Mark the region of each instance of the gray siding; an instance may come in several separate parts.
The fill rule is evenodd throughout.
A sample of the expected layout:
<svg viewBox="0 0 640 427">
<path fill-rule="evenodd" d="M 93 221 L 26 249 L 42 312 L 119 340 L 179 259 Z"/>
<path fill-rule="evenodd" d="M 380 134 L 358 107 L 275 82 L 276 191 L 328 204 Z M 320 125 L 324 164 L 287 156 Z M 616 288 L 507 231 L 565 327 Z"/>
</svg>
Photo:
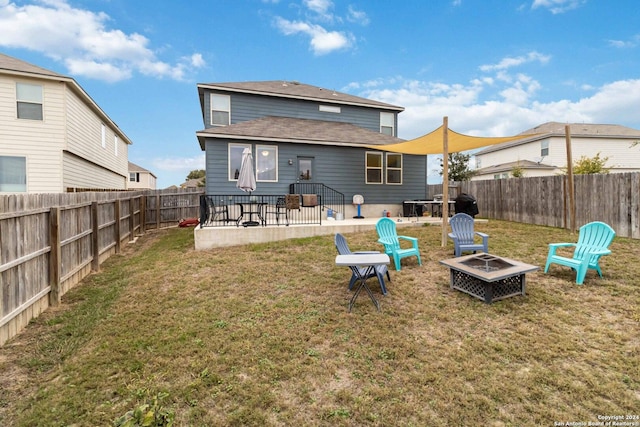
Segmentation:
<svg viewBox="0 0 640 427">
<path fill-rule="evenodd" d="M 267 116 L 276 116 L 350 123 L 378 133 L 380 129 L 380 112 L 386 110 L 346 105 L 339 105 L 341 113 L 319 112 L 319 105 L 326 105 L 339 106 L 327 102 L 290 99 L 280 99 L 266 96 L 232 93 L 231 98 L 231 124 L 252 120 Z M 207 92 L 204 98 L 205 118 L 205 128 L 211 127 L 210 92 Z M 394 116 L 397 131 L 397 111 L 389 110 Z"/>
<path fill-rule="evenodd" d="M 314 182 L 324 184 L 344 194 L 346 203 L 350 204 L 354 194 L 363 194 L 366 203 L 399 203 L 405 200 L 425 198 L 426 188 L 426 156 L 403 155 L 403 185 L 373 184 L 365 184 L 365 152 L 370 150 L 354 147 L 344 147 L 283 143 L 278 144 L 278 183 L 258 182 L 255 194 L 283 194 L 288 192 L 289 184 L 296 182 L 297 175 L 296 158 L 301 156 L 314 158 Z M 236 181 L 229 181 L 227 175 L 228 142 L 207 140 L 205 144 L 206 158 L 206 194 L 243 194 L 235 185 Z M 255 153 L 255 143 L 235 140 L 234 143 L 244 143 L 251 144 Z M 293 165 L 288 164 L 289 159 L 293 160 Z"/>
</svg>

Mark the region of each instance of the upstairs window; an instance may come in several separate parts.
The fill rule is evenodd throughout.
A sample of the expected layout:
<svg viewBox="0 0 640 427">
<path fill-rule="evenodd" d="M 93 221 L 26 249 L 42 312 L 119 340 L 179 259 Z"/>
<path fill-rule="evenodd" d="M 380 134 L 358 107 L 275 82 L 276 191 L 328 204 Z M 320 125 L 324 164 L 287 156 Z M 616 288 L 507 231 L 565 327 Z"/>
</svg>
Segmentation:
<svg viewBox="0 0 640 427">
<path fill-rule="evenodd" d="M 26 157 L 0 156 L 0 192 L 26 192 Z"/>
<path fill-rule="evenodd" d="M 387 159 L 386 180 L 387 184 L 402 184 L 402 154 L 394 153 L 387 153 Z"/>
<path fill-rule="evenodd" d="M 541 141 L 541 151 L 540 153 L 541 157 L 544 157 L 549 155 L 549 140 L 545 140 Z"/>
<path fill-rule="evenodd" d="M 215 126 L 226 126 L 230 124 L 230 96 L 226 95 L 215 94 L 211 94 L 211 124 Z"/>
<path fill-rule="evenodd" d="M 383 176 L 382 171 L 382 159 L 383 161 L 382 153 L 376 152 L 368 152 L 365 154 L 366 158 L 366 184 L 382 184 L 382 180 Z"/>
<path fill-rule="evenodd" d="M 390 113 L 380 112 L 380 133 L 391 136 L 395 136 L 394 126 L 395 128 L 394 119 L 394 114 Z"/>
<path fill-rule="evenodd" d="M 129 182 L 140 182 L 140 174 L 137 172 L 130 172 Z"/>
<path fill-rule="evenodd" d="M 43 90 L 42 86 L 22 83 L 17 83 L 16 86 L 17 114 L 17 118 L 22 119 L 38 120 L 43 121 Z"/>
</svg>

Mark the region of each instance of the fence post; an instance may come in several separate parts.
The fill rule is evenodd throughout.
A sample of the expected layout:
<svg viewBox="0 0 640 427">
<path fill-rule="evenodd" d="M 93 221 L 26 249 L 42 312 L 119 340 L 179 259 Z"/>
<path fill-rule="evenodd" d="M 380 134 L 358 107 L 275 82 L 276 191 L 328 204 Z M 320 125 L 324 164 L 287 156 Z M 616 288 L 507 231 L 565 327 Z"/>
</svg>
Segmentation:
<svg viewBox="0 0 640 427">
<path fill-rule="evenodd" d="M 120 226 L 121 210 L 121 200 L 116 198 L 114 209 L 115 225 L 114 229 L 115 239 L 115 253 L 120 253 L 121 249 L 121 244 L 120 240 L 121 232 Z"/>
<path fill-rule="evenodd" d="M 141 195 L 140 198 L 140 219 L 139 217 L 140 225 L 140 233 L 141 235 L 145 233 L 146 231 L 146 195 Z"/>
<path fill-rule="evenodd" d="M 61 270 L 60 255 L 61 249 L 59 225 L 59 219 L 60 207 L 52 207 L 50 211 L 49 220 L 50 247 L 49 260 L 49 283 L 50 287 L 49 298 L 49 306 L 58 306 L 61 301 L 60 282 Z"/>
<path fill-rule="evenodd" d="M 159 230 L 161 222 L 160 217 L 161 212 L 160 207 L 160 195 L 157 195 L 156 198 L 156 229 Z"/>
<path fill-rule="evenodd" d="M 134 200 L 132 196 L 130 199 L 129 197 L 129 240 L 130 242 L 134 240 L 135 236 L 134 232 L 135 222 L 135 217 L 134 219 L 135 211 Z"/>
<path fill-rule="evenodd" d="M 91 205 L 91 211 L 92 233 L 92 252 L 93 256 L 91 268 L 95 272 L 99 271 L 100 262 L 99 257 L 100 257 L 99 248 L 99 232 L 98 209 L 98 203 L 94 201 Z"/>
</svg>

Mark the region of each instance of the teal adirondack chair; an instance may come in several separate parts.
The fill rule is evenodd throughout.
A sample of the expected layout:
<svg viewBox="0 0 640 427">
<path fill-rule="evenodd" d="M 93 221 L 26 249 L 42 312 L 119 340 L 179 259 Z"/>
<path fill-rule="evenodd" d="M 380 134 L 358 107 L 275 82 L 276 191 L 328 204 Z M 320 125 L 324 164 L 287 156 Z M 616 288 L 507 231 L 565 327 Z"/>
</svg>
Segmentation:
<svg viewBox="0 0 640 427">
<path fill-rule="evenodd" d="M 386 254 L 393 259 L 397 271 L 401 270 L 401 259 L 406 257 L 417 256 L 418 264 L 421 265 L 420 253 L 418 247 L 418 239 L 413 237 L 403 236 L 398 236 L 396 230 L 396 224 L 392 219 L 384 217 L 377 221 L 376 228 L 379 237 L 378 242 L 384 245 Z M 401 240 L 411 242 L 411 247 L 407 248 L 403 248 L 400 244 Z"/>
<path fill-rule="evenodd" d="M 601 278 L 602 273 L 598 263 L 600 258 L 611 253 L 608 248 L 615 236 L 615 232 L 608 224 L 601 222 L 592 222 L 582 226 L 579 230 L 579 237 L 577 243 L 555 243 L 549 244 L 549 250 L 546 264 L 544 272 L 547 274 L 550 264 L 557 264 L 570 267 L 576 271 L 576 283 L 582 285 L 588 269 L 595 269 Z M 557 249 L 562 247 L 575 247 L 573 258 L 564 257 L 556 254 Z"/>
<path fill-rule="evenodd" d="M 453 232 L 448 233 L 448 237 L 453 240 L 454 246 L 454 257 L 460 257 L 463 251 L 472 251 L 475 253 L 480 250 L 488 254 L 488 243 L 489 235 L 479 232 L 474 232 L 474 218 L 466 213 L 456 213 L 449 221 L 452 231 Z M 479 236 L 482 240 L 482 242 L 475 242 L 475 236 Z"/>
</svg>

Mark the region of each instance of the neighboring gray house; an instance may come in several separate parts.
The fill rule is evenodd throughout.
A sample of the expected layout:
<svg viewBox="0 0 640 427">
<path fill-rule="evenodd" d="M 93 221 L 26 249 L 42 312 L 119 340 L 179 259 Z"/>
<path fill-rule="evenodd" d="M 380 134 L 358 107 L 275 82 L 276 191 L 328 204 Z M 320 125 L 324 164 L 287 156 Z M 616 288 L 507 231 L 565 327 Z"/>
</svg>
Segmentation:
<svg viewBox="0 0 640 427">
<path fill-rule="evenodd" d="M 197 84 L 205 129 L 196 133 L 201 149 L 206 152 L 206 194 L 243 194 L 236 187 L 237 175 L 240 168 L 242 152 L 248 146 L 254 155 L 257 186 L 255 194 L 286 194 L 291 183 L 321 183 L 345 195 L 345 202 L 350 208 L 353 195 L 364 195 L 365 206 L 400 204 L 405 200 L 424 197 L 426 185 L 426 157 L 378 151 L 367 147 L 402 142 L 397 136 L 397 115 L 405 108 L 297 82 L 277 81 Z"/>
<path fill-rule="evenodd" d="M 640 142 L 640 131 L 619 125 L 574 123 L 570 124 L 555 122 L 548 122 L 523 132 L 522 135 L 532 135 L 521 139 L 488 147 L 475 154 L 477 171 L 471 180 L 499 179 L 512 177 L 514 168 L 519 167 L 525 177 L 546 176 L 563 173 L 567 165 L 567 156 L 565 126 L 570 125 L 572 159 L 574 163 L 582 157 L 593 158 L 599 153 L 600 158 L 608 158 L 606 165 L 612 173 L 632 172 L 640 171 L 640 145 L 633 143 Z"/>
<path fill-rule="evenodd" d="M 0 53 L 0 193 L 56 193 L 79 189 L 126 189 L 128 176 L 128 147 L 131 141 L 81 87 L 74 79 Z"/>
</svg>

